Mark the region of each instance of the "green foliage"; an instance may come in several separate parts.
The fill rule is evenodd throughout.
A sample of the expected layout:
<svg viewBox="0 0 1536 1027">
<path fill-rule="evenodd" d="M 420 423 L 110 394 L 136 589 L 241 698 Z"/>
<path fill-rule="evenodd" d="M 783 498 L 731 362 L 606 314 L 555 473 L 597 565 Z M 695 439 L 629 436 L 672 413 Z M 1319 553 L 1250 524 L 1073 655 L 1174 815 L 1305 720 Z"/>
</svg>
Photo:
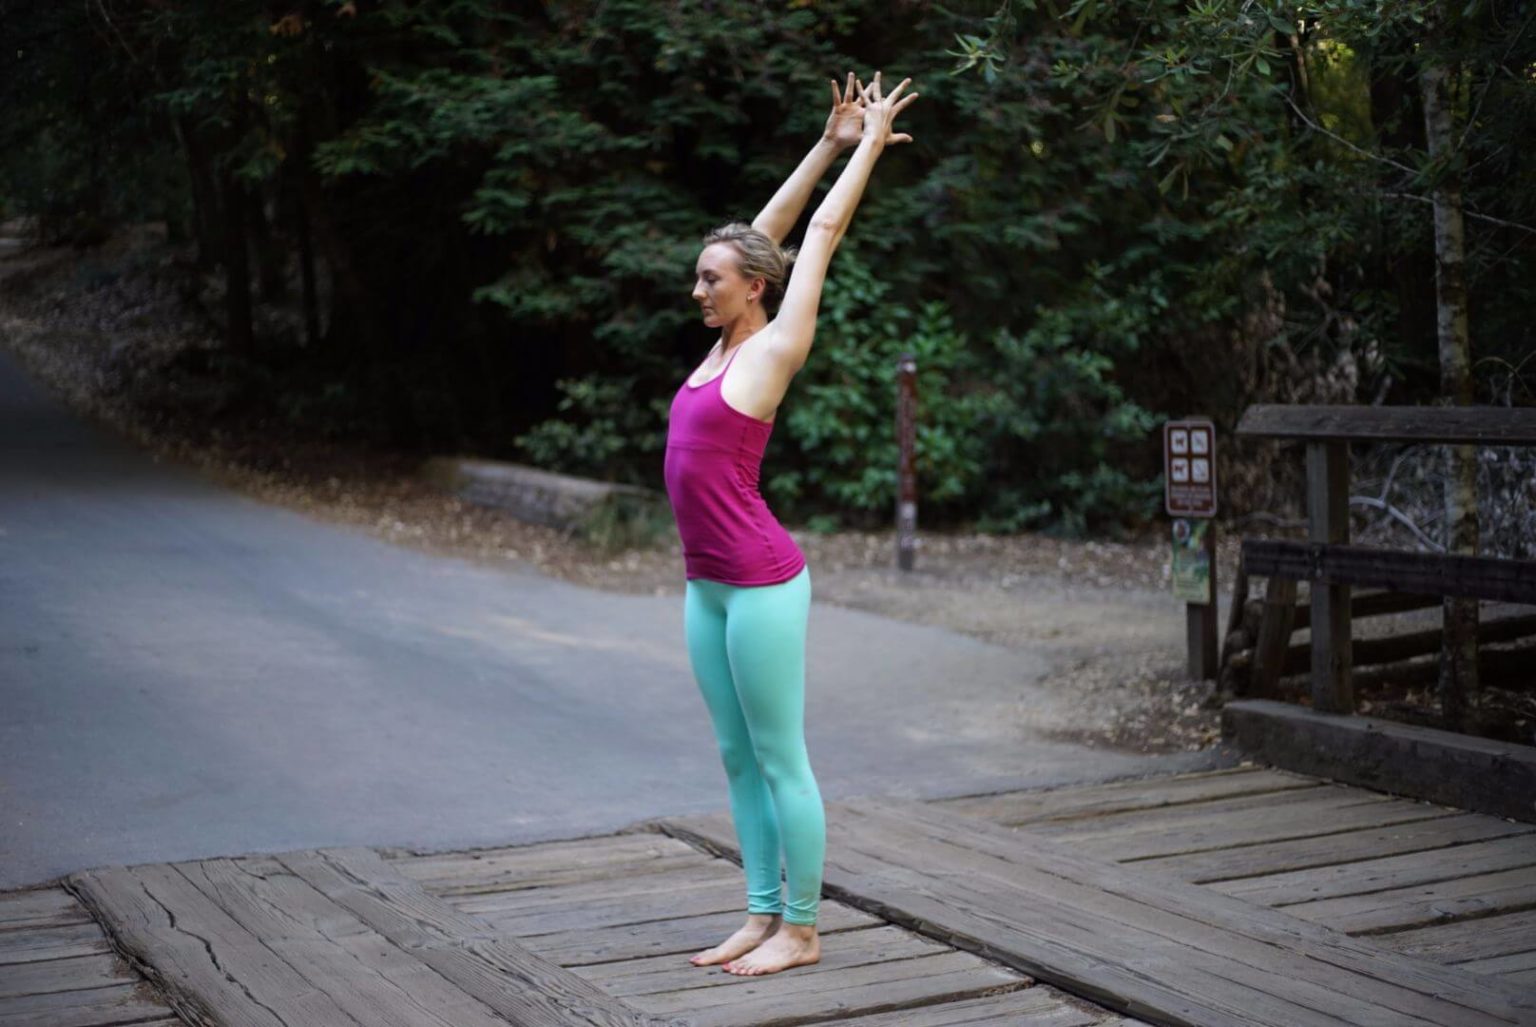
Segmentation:
<svg viewBox="0 0 1536 1027">
<path fill-rule="evenodd" d="M 515 440 L 519 450 L 534 463 L 567 473 L 632 484 L 646 483 L 651 476 L 640 469 L 660 459 L 664 441 L 667 402 L 656 397 L 647 402 L 635 402 L 635 379 L 588 377 L 557 382 L 563 396 L 558 406 L 560 416 L 546 420 Z"/>
<path fill-rule="evenodd" d="M 923 505 L 941 511 L 963 509 L 981 492 L 987 463 L 986 444 L 975 428 L 986 407 L 988 398 L 973 387 L 978 368 L 944 303 L 933 301 L 912 307 L 891 300 L 892 287 L 851 251 L 838 255 L 822 301 L 812 358 L 795 382 L 778 433 L 773 464 L 790 466 L 768 476 L 765 491 L 770 500 L 803 517 L 819 513 L 853 523 L 880 523 L 893 515 L 899 453 L 896 432 L 897 366 L 902 353 L 912 353 L 917 367 L 918 423 L 915 461 Z"/>
<path fill-rule="evenodd" d="M 913 75 L 924 98 L 905 115 L 914 143 L 883 156 L 842 250 L 833 261 L 812 359 L 791 388 L 765 469 L 765 489 L 777 509 L 812 526 L 886 521 L 895 502 L 895 358 L 918 354 L 920 498 L 925 522 L 971 519 L 1001 530 L 1045 525 L 1070 532 L 1134 524 L 1156 510 L 1156 425 L 1165 416 L 1204 413 L 1226 426 L 1255 399 L 1432 399 L 1437 391 L 1430 193 L 1451 172 L 1461 175 L 1470 219 L 1467 257 L 1476 371 L 1484 398 L 1530 397 L 1536 169 L 1527 142 L 1536 128 L 1536 10 L 1523 0 L 961 0 L 957 3 L 766 6 L 746 0 L 443 4 L 301 0 L 273 15 L 269 4 L 32 5 L 10 19 L 19 58 L 0 71 L 0 203 L 86 238 L 116 218 L 162 217 L 199 229 L 199 239 L 221 260 L 220 176 L 233 172 L 271 224 L 267 235 L 283 258 L 311 238 L 327 308 L 328 337 L 294 367 L 291 382 L 348 382 L 345 395 L 299 384 L 285 409 L 425 448 L 470 446 L 527 458 L 558 470 L 659 485 L 666 401 L 713 340 L 698 329 L 687 285 L 701 234 L 715 222 L 751 216 L 793 168 L 825 119 L 826 80 L 851 68 Z M 1448 161 L 1424 152 L 1418 74 L 1426 65 L 1456 68 L 1462 143 Z"/>
</svg>

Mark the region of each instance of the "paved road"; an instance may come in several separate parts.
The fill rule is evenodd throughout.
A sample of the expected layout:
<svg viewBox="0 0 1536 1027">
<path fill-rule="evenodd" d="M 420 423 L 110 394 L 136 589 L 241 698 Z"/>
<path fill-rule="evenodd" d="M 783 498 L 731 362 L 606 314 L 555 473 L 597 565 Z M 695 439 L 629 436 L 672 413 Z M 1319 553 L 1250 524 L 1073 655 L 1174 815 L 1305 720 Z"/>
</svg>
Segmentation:
<svg viewBox="0 0 1536 1027">
<path fill-rule="evenodd" d="M 529 573 L 508 573 L 403 548 L 228 492 L 76 419 L 31 383 L 0 348 L 0 889 L 35 883 L 84 867 L 349 844 L 463 848 L 608 831 L 645 817 L 724 809 L 728 799 L 706 712 L 685 665 L 679 600 L 602 594 Z M 1040 741 L 1016 729 L 1019 704 L 1043 703 L 1041 660 L 952 634 L 816 603 L 811 625 L 807 744 L 826 799 L 878 794 L 929 797 L 1204 766 L 1210 755 L 1141 758 Z"/>
</svg>

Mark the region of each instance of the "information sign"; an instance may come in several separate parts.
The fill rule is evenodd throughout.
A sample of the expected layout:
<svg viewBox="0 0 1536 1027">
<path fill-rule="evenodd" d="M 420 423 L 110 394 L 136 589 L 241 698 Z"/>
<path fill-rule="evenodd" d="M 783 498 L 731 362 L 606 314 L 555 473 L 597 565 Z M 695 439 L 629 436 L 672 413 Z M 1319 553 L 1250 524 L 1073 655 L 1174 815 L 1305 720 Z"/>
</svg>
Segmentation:
<svg viewBox="0 0 1536 1027">
<path fill-rule="evenodd" d="M 1203 418 L 1166 422 L 1164 426 L 1165 506 L 1167 513 L 1175 517 L 1210 518 L 1216 514 L 1216 473 L 1215 430 L 1212 422 Z"/>
</svg>

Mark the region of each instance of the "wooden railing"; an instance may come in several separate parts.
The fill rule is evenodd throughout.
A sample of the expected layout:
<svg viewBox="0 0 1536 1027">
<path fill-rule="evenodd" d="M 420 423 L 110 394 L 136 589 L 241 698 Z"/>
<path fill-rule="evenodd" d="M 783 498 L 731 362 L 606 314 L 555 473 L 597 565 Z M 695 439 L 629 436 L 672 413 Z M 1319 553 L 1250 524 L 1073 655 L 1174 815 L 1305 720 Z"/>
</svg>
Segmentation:
<svg viewBox="0 0 1536 1027">
<path fill-rule="evenodd" d="M 1349 544 L 1349 443 L 1354 442 L 1410 442 L 1439 444 L 1536 445 L 1536 408 L 1468 407 L 1251 406 L 1237 426 L 1237 435 L 1298 441 L 1306 444 L 1307 541 L 1242 540 L 1244 574 L 1270 579 L 1254 660 L 1255 678 L 1271 677 L 1281 671 L 1292 626 L 1287 610 L 1294 610 L 1296 581 L 1311 582 L 1309 615 L 1312 704 L 1317 711 L 1351 713 L 1355 710 L 1352 671 L 1351 586 L 1374 587 L 1389 591 L 1536 604 L 1536 561 L 1367 548 Z"/>
</svg>

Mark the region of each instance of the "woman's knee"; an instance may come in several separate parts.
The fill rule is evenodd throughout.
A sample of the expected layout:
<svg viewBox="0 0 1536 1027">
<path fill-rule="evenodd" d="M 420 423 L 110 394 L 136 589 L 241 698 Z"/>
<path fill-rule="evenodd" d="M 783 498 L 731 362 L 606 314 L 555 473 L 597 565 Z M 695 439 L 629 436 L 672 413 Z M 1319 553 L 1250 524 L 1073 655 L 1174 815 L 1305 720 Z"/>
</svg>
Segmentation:
<svg viewBox="0 0 1536 1027">
<path fill-rule="evenodd" d="M 752 745 L 746 741 L 732 739 L 719 741 L 719 750 L 723 766 L 728 776 L 732 778 L 743 776 L 757 776 L 760 772 L 757 757 Z"/>
</svg>

